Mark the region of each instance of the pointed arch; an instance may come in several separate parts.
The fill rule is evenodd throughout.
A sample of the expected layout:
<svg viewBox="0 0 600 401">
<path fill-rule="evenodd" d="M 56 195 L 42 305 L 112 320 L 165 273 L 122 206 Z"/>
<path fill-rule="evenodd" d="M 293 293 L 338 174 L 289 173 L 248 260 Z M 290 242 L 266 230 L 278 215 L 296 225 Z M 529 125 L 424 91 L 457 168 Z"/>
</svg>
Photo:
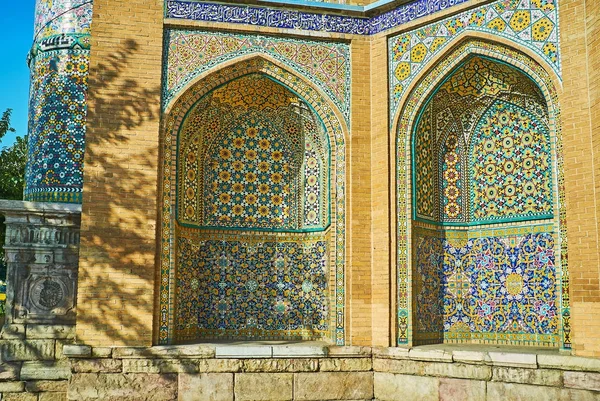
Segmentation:
<svg viewBox="0 0 600 401">
<path fill-rule="evenodd" d="M 345 317 L 344 273 L 345 269 L 346 167 L 348 130 L 342 115 L 332 102 L 317 89 L 296 74 L 261 56 L 244 57 L 217 67 L 199 77 L 173 102 L 168 106 L 164 115 L 162 132 L 163 158 L 161 197 L 163 207 L 161 222 L 161 260 L 157 338 L 159 344 L 193 340 L 194 328 L 187 329 L 179 323 L 178 335 L 174 336 L 174 328 L 177 323 L 177 285 L 187 280 L 191 290 L 195 285 L 192 279 L 181 277 L 177 270 L 177 246 L 194 246 L 197 242 L 214 250 L 219 264 L 227 268 L 233 263 L 224 250 L 226 239 L 235 238 L 235 249 L 242 249 L 253 256 L 264 249 L 271 251 L 274 269 L 288 269 L 289 252 L 299 255 L 323 255 L 330 267 L 328 277 L 312 282 L 307 279 L 296 284 L 308 295 L 315 287 L 328 288 L 327 321 L 319 327 L 328 326 L 327 338 L 339 345 L 343 345 L 345 341 Z M 262 240 L 250 240 L 238 232 L 235 236 L 225 229 L 214 228 L 209 239 L 178 224 L 176 220 L 177 188 L 177 161 L 180 156 L 178 139 L 184 123 L 201 99 L 236 80 L 254 75 L 262 76 L 280 86 L 306 104 L 308 113 L 314 115 L 325 144 L 330 151 L 328 178 L 330 182 L 327 207 L 331 208 L 330 226 L 318 232 L 309 231 L 302 234 L 295 234 L 287 231 L 259 232 L 253 231 L 253 236 Z M 267 339 L 250 318 L 238 332 L 240 338 Z M 271 308 L 274 313 L 285 313 L 298 319 L 308 318 L 282 301 Z M 318 328 L 306 324 L 302 320 L 307 338 L 317 339 L 320 334 Z M 261 284 L 260 280 L 250 278 L 244 288 L 248 291 L 257 291 Z M 299 247 L 290 239 L 295 235 L 304 235 L 307 242 Z M 324 314 L 318 315 L 308 302 L 303 314 L 312 313 L 320 320 Z M 179 241 L 182 235 L 196 239 L 190 242 Z M 213 308 L 228 308 L 227 303 L 220 304 L 216 301 Z M 320 267 L 318 260 L 312 266 Z M 203 248 L 191 252 L 203 252 Z"/>
<path fill-rule="evenodd" d="M 468 33 L 457 39 L 454 46 L 434 59 L 412 83 L 392 121 L 392 129 L 396 137 L 396 150 L 393 162 L 396 168 L 396 180 L 395 191 L 397 200 L 395 226 L 397 242 L 396 263 L 398 286 L 397 302 L 398 314 L 398 333 L 397 344 L 402 345 L 412 345 L 415 339 L 414 332 L 415 322 L 413 318 L 417 293 L 413 293 L 412 286 L 417 279 L 414 274 L 417 267 L 413 265 L 413 248 L 419 244 L 413 244 L 413 204 L 412 200 L 414 172 L 411 167 L 415 155 L 412 149 L 412 134 L 424 108 L 434 88 L 438 88 L 456 68 L 470 58 L 476 56 L 482 56 L 499 63 L 507 64 L 521 71 L 535 83 L 542 93 L 548 109 L 548 123 L 551 139 L 552 164 L 554 176 L 551 193 L 557 194 L 553 200 L 554 218 L 545 226 L 554 233 L 552 238 L 543 240 L 549 243 L 556 239 L 553 249 L 556 257 L 557 293 L 562 294 L 560 310 L 561 318 L 560 347 L 570 348 L 569 315 L 568 282 L 568 275 L 564 200 L 562 147 L 559 105 L 556 88 L 561 82 L 550 67 L 541 64 L 515 44 L 499 43 L 507 40 L 491 41 L 489 35 L 484 38 L 473 37 L 473 33 Z M 445 236 L 431 225 L 427 229 L 440 239 Z M 452 234 L 459 241 L 467 242 L 469 237 L 459 233 Z M 451 262 L 464 249 L 456 249 L 447 259 Z M 456 280 L 448 276 L 445 280 Z"/>
</svg>

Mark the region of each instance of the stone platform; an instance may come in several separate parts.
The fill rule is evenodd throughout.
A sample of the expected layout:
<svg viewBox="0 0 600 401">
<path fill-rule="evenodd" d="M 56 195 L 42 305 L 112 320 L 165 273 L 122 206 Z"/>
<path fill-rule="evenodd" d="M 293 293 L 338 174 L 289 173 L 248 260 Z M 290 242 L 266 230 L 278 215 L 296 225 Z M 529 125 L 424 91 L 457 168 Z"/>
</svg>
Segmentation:
<svg viewBox="0 0 600 401">
<path fill-rule="evenodd" d="M 473 346 L 423 346 L 410 349 L 396 348 L 339 347 L 318 343 L 229 343 L 147 347 L 92 347 L 84 345 L 65 345 L 55 354 L 56 360 L 21 361 L 3 362 L 0 369 L 0 390 L 3 394 L 2 400 L 90 400 L 281 401 L 325 401 L 342 400 L 349 401 L 476 400 L 600 400 L 600 360 L 563 355 L 551 350 Z M 7 347 L 7 339 L 2 346 Z"/>
</svg>

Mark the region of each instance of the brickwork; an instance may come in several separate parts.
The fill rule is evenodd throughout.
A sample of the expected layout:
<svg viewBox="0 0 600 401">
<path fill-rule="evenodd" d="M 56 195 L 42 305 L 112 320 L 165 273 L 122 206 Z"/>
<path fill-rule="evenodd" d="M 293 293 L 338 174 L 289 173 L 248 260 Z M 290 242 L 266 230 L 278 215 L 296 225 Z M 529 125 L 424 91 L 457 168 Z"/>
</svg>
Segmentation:
<svg viewBox="0 0 600 401">
<path fill-rule="evenodd" d="M 394 341 L 391 336 L 391 322 L 396 320 L 391 318 L 392 305 L 390 301 L 390 286 L 392 282 L 390 270 L 390 216 L 390 190 L 393 186 L 389 167 L 390 145 L 388 133 L 387 89 L 388 85 L 387 72 L 387 44 L 384 37 L 372 38 L 371 45 L 371 159 L 372 202 L 371 206 L 372 214 L 372 289 L 372 345 L 387 346 L 392 345 Z"/>
<path fill-rule="evenodd" d="M 152 343 L 152 315 L 154 299 L 154 272 L 156 248 L 157 178 L 160 89 L 162 50 L 162 0 L 138 0 L 132 1 L 96 0 L 94 6 L 89 107 L 85 167 L 85 180 L 81 237 L 81 250 L 77 339 L 93 344 L 115 344 L 148 345 Z"/>
<path fill-rule="evenodd" d="M 371 113 L 370 104 L 371 100 L 370 53 L 370 40 L 354 40 L 351 45 L 352 75 L 352 87 L 351 154 L 350 158 L 351 172 L 351 186 L 349 202 L 351 210 L 351 220 L 348 225 L 349 230 L 352 234 L 350 255 L 351 259 L 349 272 L 350 328 L 350 344 L 366 345 L 372 342 L 371 331 L 372 307 L 371 301 L 372 287 L 371 254 L 372 250 L 371 225 L 371 178 L 370 174 L 371 162 Z"/>
<path fill-rule="evenodd" d="M 597 2 L 581 0 L 569 0 L 560 3 L 561 33 L 563 60 L 563 90 L 561 100 L 564 134 L 565 174 L 571 291 L 573 339 L 573 348 L 577 355 L 600 356 L 600 336 L 596 322 L 600 321 L 600 289 L 599 282 L 600 250 L 598 246 L 598 211 L 600 207 L 598 200 L 598 175 L 600 168 L 597 151 L 600 144 L 598 128 L 598 75 L 599 59 L 597 45 L 600 11 Z"/>
</svg>

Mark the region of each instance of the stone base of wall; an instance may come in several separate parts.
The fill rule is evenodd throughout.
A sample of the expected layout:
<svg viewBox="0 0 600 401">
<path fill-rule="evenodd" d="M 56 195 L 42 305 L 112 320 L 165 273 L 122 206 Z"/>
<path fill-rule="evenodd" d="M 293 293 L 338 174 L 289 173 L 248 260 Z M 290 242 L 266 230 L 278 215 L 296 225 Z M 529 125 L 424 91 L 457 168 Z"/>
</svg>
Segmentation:
<svg viewBox="0 0 600 401">
<path fill-rule="evenodd" d="M 54 400 L 100 400 L 271 401 L 342 401 L 481 400 L 600 400 L 600 359 L 566 356 L 553 351 L 515 350 L 494 347 L 484 351 L 479 347 L 418 347 L 413 349 L 353 347 L 331 347 L 317 344 L 279 345 L 196 345 L 149 347 L 91 347 L 83 345 L 63 345 L 55 338 L 54 353 L 50 359 L 49 351 L 36 340 L 1 340 L 2 360 L 0 367 L 0 392 L 3 400 L 47 401 Z M 34 354 L 23 349 L 35 350 L 37 360 L 24 360 Z"/>
</svg>

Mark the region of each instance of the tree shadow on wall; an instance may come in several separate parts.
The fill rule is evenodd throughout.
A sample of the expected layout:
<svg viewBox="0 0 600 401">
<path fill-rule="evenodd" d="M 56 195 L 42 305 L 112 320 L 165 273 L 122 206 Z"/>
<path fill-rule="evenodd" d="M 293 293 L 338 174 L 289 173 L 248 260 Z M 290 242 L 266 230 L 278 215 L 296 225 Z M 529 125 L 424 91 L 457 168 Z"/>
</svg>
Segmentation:
<svg viewBox="0 0 600 401">
<path fill-rule="evenodd" d="M 145 77 L 155 75 L 153 70 L 135 76 L 132 72 L 142 70 L 135 66 L 141 55 L 138 43 L 128 40 L 90 69 L 86 141 L 85 167 L 78 298 L 78 324 L 83 330 L 93 332 L 94 340 L 101 336 L 112 345 L 138 343 L 147 344 L 152 341 L 152 316 L 155 300 L 154 289 L 158 181 L 157 177 L 159 154 L 160 85 L 152 86 L 144 82 Z"/>
</svg>

